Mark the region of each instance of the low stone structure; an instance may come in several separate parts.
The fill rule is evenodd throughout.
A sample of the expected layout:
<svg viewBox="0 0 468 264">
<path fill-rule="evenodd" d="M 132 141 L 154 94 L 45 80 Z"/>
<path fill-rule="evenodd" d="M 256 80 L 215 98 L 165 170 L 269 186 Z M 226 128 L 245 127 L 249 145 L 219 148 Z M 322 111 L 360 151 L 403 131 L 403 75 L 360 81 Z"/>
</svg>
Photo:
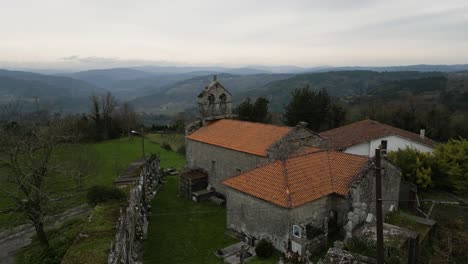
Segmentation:
<svg viewBox="0 0 468 264">
<path fill-rule="evenodd" d="M 228 187 L 227 192 L 227 228 L 238 234 L 241 239 L 246 236 L 256 240 L 265 239 L 270 241 L 279 250 L 283 252 L 292 251 L 302 256 L 308 251 L 312 253 L 318 252 L 326 246 L 329 233 L 340 232 L 348 238 L 353 236 L 353 230 L 367 221 L 371 222 L 375 221 L 375 178 L 372 159 L 365 157 L 347 154 L 339 152 L 319 150 L 308 154 L 268 164 L 240 175 L 229 178 L 223 182 Z M 382 178 L 384 206 L 384 214 L 398 207 L 398 190 L 400 178 L 400 171 L 385 159 L 381 161 L 384 169 Z"/>
<path fill-rule="evenodd" d="M 192 194 L 198 191 L 205 190 L 208 185 L 208 176 L 206 172 L 200 169 L 187 169 L 182 171 L 180 175 L 179 190 L 179 195 L 188 199 L 192 199 Z"/>
<path fill-rule="evenodd" d="M 375 264 L 377 263 L 376 259 L 357 254 L 343 249 L 343 243 L 339 241 L 336 241 L 333 247 L 330 248 L 324 258 L 319 261 L 318 264 L 333 264 L 337 263 L 344 264 Z"/>
<path fill-rule="evenodd" d="M 383 223 L 383 231 L 384 239 L 385 255 L 391 255 L 391 249 L 396 250 L 403 259 L 401 259 L 402 262 L 410 264 L 416 264 L 419 253 L 419 244 L 420 236 L 418 232 L 401 227 L 393 225 L 387 223 Z M 366 224 L 354 230 L 354 234 L 358 237 L 362 239 L 366 239 L 376 241 L 376 226 L 374 222 L 370 224 Z"/>
<path fill-rule="evenodd" d="M 111 249 L 108 258 L 108 263 L 111 264 L 125 263 L 130 264 L 135 263 L 140 260 L 143 248 L 142 243 L 147 230 L 147 218 L 150 213 L 150 207 L 149 203 L 154 196 L 159 185 L 163 183 L 163 178 L 160 168 L 160 160 L 159 156 L 152 155 L 144 164 L 136 185 L 131 191 L 127 207 L 121 210 L 120 217 L 117 223 L 117 232 L 115 237 L 115 241 L 111 244 Z"/>
</svg>

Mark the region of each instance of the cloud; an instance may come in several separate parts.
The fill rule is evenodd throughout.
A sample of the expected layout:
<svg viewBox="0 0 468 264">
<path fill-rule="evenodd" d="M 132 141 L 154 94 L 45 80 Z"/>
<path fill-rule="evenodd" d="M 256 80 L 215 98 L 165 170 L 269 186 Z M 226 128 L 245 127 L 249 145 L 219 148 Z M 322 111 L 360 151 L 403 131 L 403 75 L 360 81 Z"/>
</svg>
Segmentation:
<svg viewBox="0 0 468 264">
<path fill-rule="evenodd" d="M 118 63 L 122 62 L 119 58 L 115 57 L 101 57 L 97 56 L 83 57 L 76 55 L 73 55 L 69 56 L 60 58 L 61 60 L 68 61 L 73 61 L 81 63 L 92 64 L 107 64 Z"/>
<path fill-rule="evenodd" d="M 72 60 L 70 61 L 76 60 L 80 57 L 76 55 L 71 55 L 73 56 L 63 57 L 59 59 L 67 61 Z"/>
</svg>

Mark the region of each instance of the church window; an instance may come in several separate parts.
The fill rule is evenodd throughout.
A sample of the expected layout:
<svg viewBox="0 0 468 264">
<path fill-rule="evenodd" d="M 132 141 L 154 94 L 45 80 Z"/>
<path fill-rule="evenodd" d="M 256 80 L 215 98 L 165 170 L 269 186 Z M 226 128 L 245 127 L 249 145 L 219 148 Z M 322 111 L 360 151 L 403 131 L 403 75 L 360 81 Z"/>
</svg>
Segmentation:
<svg viewBox="0 0 468 264">
<path fill-rule="evenodd" d="M 208 99 L 208 104 L 209 106 L 213 105 L 215 100 L 215 96 L 212 94 L 210 94 L 207 99 Z"/>
<path fill-rule="evenodd" d="M 219 96 L 220 102 L 220 109 L 223 114 L 225 114 L 227 109 L 227 97 L 225 93 L 223 93 Z"/>
<path fill-rule="evenodd" d="M 298 237 L 296 238 L 301 238 L 302 227 L 301 229 L 301 227 L 297 225 L 293 225 L 293 236 Z"/>
</svg>

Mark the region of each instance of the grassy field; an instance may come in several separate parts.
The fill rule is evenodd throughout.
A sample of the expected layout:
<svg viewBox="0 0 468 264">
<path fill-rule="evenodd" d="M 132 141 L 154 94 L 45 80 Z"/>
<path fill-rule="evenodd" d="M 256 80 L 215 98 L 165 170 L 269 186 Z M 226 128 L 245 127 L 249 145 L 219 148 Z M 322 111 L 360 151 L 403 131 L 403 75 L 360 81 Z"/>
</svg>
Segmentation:
<svg viewBox="0 0 468 264">
<path fill-rule="evenodd" d="M 69 221 L 57 230 L 48 231 L 53 250 L 57 252 L 57 259 L 40 259 L 33 256 L 41 257 L 41 250 L 37 242 L 34 242 L 23 250 L 18 256 L 18 263 L 58 263 L 65 252 L 72 243 L 79 231 L 89 235 L 73 245 L 67 255 L 64 263 L 106 263 L 109 245 L 115 234 L 115 224 L 118 217 L 119 204 L 113 203 L 106 203 L 95 208 L 93 220 L 90 224 L 82 218 Z M 96 162 L 95 173 L 87 176 L 85 183 L 84 190 L 93 185 L 111 185 L 119 172 L 127 167 L 129 163 L 141 157 L 141 138 L 121 138 L 113 140 L 87 145 L 90 154 Z M 181 167 L 184 163 L 184 159 L 176 153 L 162 149 L 160 145 L 145 139 L 145 148 L 147 157 L 150 153 L 161 154 L 161 167 Z M 86 191 L 74 193 L 74 198 L 54 203 L 51 209 L 51 213 L 58 213 L 71 207 L 85 203 Z M 0 214 L 0 230 L 9 228 L 27 222 L 23 217 L 17 214 Z M 73 158 L 73 148 L 63 152 L 63 158 Z M 2 206 L 11 206 L 8 202 L 3 201 Z M 43 257 L 51 257 L 48 255 Z"/>
<path fill-rule="evenodd" d="M 182 146 L 185 144 L 184 137 L 184 135 L 182 134 L 169 133 L 165 134 L 159 133 L 153 133 L 155 134 L 150 134 L 146 137 L 151 141 L 157 143 L 161 145 L 164 143 L 168 143 L 171 146 L 172 150 L 176 151 Z"/>
<path fill-rule="evenodd" d="M 130 138 L 124 138 L 86 145 L 87 150 L 95 162 L 95 169 L 93 173 L 85 178 L 85 185 L 82 192 L 70 192 L 69 195 L 76 195 L 71 199 L 66 199 L 62 201 L 51 204 L 49 210 L 49 215 L 57 214 L 69 208 L 80 205 L 86 202 L 85 197 L 87 187 L 95 185 L 111 185 L 119 172 L 123 170 L 133 161 L 141 157 L 141 138 L 134 137 Z M 145 151 L 147 156 L 152 153 L 161 154 L 161 161 L 162 167 L 181 167 L 184 163 L 184 159 L 174 152 L 165 150 L 156 143 L 147 139 L 145 142 Z M 0 231 L 11 228 L 18 225 L 28 222 L 24 217 L 14 213 L 9 214 L 0 214 Z M 1 198 L 0 201 L 0 210 L 13 206 L 13 201 Z M 63 158 L 72 159 L 76 148 L 69 148 L 61 154 Z"/>
<path fill-rule="evenodd" d="M 97 206 L 94 210 L 92 223 L 84 223 L 81 233 L 85 234 L 88 236 L 75 242 L 66 255 L 62 263 L 66 264 L 69 263 L 106 263 L 110 242 L 114 239 L 116 222 L 119 216 L 119 208 L 123 205 L 120 203 L 108 203 Z M 129 163 L 141 157 L 141 138 L 122 138 L 120 139 L 99 143 L 92 145 L 97 155 L 99 162 L 97 177 L 87 185 L 111 185 L 116 176 L 118 171 L 126 168 Z M 146 155 L 153 153 L 161 155 L 161 167 L 175 167 L 180 168 L 184 163 L 184 159 L 175 153 L 162 149 L 159 145 L 147 140 L 145 144 Z"/>
<path fill-rule="evenodd" d="M 145 243 L 144 259 L 144 263 L 175 263 L 192 263 L 196 264 L 205 263 L 223 263 L 214 254 L 215 251 L 239 241 L 230 237 L 225 234 L 226 220 L 226 215 L 225 208 L 216 205 L 212 203 L 195 203 L 177 196 L 178 192 L 178 177 L 170 177 L 161 190 L 152 201 L 152 214 L 149 227 L 148 239 Z M 255 259 L 248 263 L 259 264 L 277 263 L 278 255 L 274 255 L 276 256 L 266 260 Z"/>
<path fill-rule="evenodd" d="M 16 258 L 16 263 L 19 264 L 46 263 L 60 263 L 62 258 L 77 236 L 80 232 L 82 226 L 86 221 L 86 217 L 79 217 L 67 221 L 58 228 L 47 232 L 47 235 L 49 239 L 50 249 L 47 251 L 43 251 L 35 236 L 33 238 L 32 243 L 17 253 Z"/>
<path fill-rule="evenodd" d="M 89 185 L 110 185 L 116 177 L 118 171 L 125 169 L 131 162 L 141 157 L 141 139 L 136 137 L 130 138 L 123 138 L 95 144 L 92 145 L 96 153 L 99 164 L 97 171 L 97 175 L 89 180 Z M 181 156 L 173 152 L 161 148 L 160 145 L 152 140 L 153 136 L 151 133 L 145 141 L 145 152 L 148 157 L 150 153 L 161 154 L 161 167 L 174 167 L 178 168 L 182 167 L 185 162 Z"/>
<path fill-rule="evenodd" d="M 178 177 L 169 177 L 167 182 L 156 196 L 152 203 L 153 215 L 150 220 L 148 239 L 145 243 L 144 262 L 150 263 L 223 263 L 212 254 L 217 249 L 239 242 L 225 234 L 226 220 L 225 208 L 209 203 L 198 204 L 178 197 Z M 95 207 L 93 220 L 90 224 L 84 217 L 69 221 L 60 228 L 49 232 L 52 244 L 61 258 L 66 253 L 63 263 L 106 263 L 110 240 L 114 239 L 115 225 L 118 215 L 119 203 L 107 203 Z M 96 173 L 86 178 L 86 187 L 97 185 L 111 185 L 116 177 L 118 172 L 124 169 L 127 165 L 141 156 L 141 138 L 123 138 L 89 145 L 93 153 L 93 157 L 97 162 Z M 145 143 L 146 154 L 153 153 L 161 153 L 161 168 L 174 167 L 180 169 L 185 163 L 184 157 L 174 152 L 163 149 L 158 143 L 170 141 L 165 135 L 149 135 Z M 20 263 L 38 263 L 34 256 L 40 256 L 39 244 L 35 242 L 20 253 Z M 70 202 L 62 204 L 64 208 L 80 204 L 85 202 L 84 192 Z M 257 264 L 263 264 L 276 263 L 278 258 L 278 253 L 270 259 L 265 260 L 255 259 L 248 263 Z M 74 241 L 78 233 L 86 234 L 87 236 Z M 200 211 L 212 211 L 209 213 L 200 213 Z M 0 215 L 0 224 L 4 216 Z M 181 145 L 175 141 L 174 146 Z"/>
<path fill-rule="evenodd" d="M 433 235 L 432 235 L 430 243 L 428 243 L 421 249 L 420 262 L 423 263 L 467 263 L 468 228 L 468 209 L 466 204 L 460 205 L 449 205 L 439 204 L 434 207 L 431 219 L 437 220 L 437 226 Z"/>
<path fill-rule="evenodd" d="M 116 219 L 118 219 L 120 213 L 119 208 L 125 205 L 121 202 L 113 201 L 96 206 L 93 212 L 92 222 L 83 222 L 82 224 L 80 233 L 84 235 L 77 239 L 76 239 L 64 257 L 61 263 L 66 264 L 82 263 L 82 264 L 105 263 L 107 262 L 109 246 L 115 237 L 116 227 Z"/>
</svg>

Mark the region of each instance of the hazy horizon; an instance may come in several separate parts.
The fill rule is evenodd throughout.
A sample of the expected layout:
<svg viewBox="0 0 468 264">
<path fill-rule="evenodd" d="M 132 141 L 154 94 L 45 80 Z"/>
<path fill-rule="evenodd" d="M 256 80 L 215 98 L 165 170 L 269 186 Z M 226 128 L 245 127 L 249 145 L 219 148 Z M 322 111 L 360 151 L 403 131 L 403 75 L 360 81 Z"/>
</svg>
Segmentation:
<svg viewBox="0 0 468 264">
<path fill-rule="evenodd" d="M 288 65 L 303 67 L 332 66 L 393 66 L 423 64 L 468 64 L 468 1 L 347 1 L 343 0 L 327 2 L 313 1 L 237 1 L 233 3 L 222 3 L 218 1 L 177 1 L 165 2 L 149 1 L 105 0 L 99 1 L 55 0 L 33 1 L 2 1 L 0 31 L 3 37 L 0 43 L 0 67 L 6 68 L 82 70 L 100 68 L 127 67 L 147 65 L 243 67 L 253 65 L 277 66 Z"/>
</svg>

